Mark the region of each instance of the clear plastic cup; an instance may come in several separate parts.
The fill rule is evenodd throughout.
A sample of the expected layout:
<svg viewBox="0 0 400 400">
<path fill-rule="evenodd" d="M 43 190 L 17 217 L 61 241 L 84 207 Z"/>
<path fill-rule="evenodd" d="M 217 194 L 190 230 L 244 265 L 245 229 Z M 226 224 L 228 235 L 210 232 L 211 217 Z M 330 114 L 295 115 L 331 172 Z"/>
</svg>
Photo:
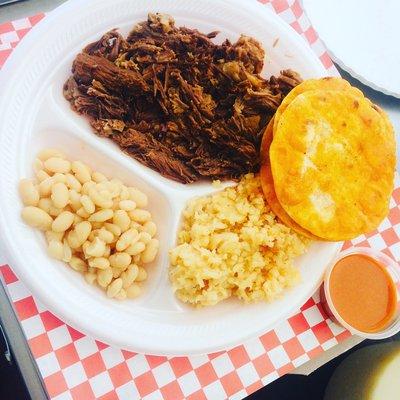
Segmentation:
<svg viewBox="0 0 400 400">
<path fill-rule="evenodd" d="M 399 301 L 400 297 L 400 266 L 390 257 L 383 253 L 367 247 L 357 247 L 341 252 L 332 262 L 326 270 L 323 284 L 320 291 L 322 306 L 330 318 L 335 322 L 341 325 L 347 329 L 353 334 L 365 338 L 377 340 L 378 339 L 384 339 L 394 335 L 400 331 L 400 305 Z M 333 269 L 338 261 L 351 254 L 361 254 L 366 255 L 374 259 L 384 266 L 395 284 L 396 288 L 397 304 L 397 308 L 391 323 L 381 331 L 377 332 L 364 332 L 356 329 L 343 320 L 343 319 L 337 311 L 332 301 L 329 290 L 330 277 Z"/>
</svg>

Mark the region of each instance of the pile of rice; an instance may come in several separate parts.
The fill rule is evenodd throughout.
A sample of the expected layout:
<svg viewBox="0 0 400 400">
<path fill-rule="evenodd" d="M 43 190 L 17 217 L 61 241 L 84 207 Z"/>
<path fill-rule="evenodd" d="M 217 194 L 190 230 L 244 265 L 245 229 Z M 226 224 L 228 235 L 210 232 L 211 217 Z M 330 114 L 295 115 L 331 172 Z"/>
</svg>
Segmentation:
<svg viewBox="0 0 400 400">
<path fill-rule="evenodd" d="M 293 264 L 294 258 L 305 252 L 310 241 L 279 222 L 269 208 L 264 198 L 259 177 L 252 174 L 245 175 L 237 186 L 227 188 L 213 195 L 192 200 L 187 206 L 183 214 L 183 224 L 178 236 L 178 246 L 170 250 L 170 278 L 174 291 L 180 300 L 199 306 L 214 305 L 232 295 L 247 302 L 271 301 L 279 296 L 285 288 L 295 285 L 300 279 L 299 271 Z"/>
</svg>

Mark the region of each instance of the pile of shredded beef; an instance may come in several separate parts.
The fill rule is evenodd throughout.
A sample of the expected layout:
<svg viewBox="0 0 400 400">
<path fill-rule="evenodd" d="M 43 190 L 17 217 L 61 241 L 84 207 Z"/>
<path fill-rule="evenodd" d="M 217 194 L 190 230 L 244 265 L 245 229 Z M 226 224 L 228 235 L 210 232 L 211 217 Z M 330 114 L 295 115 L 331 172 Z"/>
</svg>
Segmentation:
<svg viewBox="0 0 400 400">
<path fill-rule="evenodd" d="M 150 13 L 147 21 L 137 24 L 126 39 L 115 30 L 108 32 L 98 41 L 87 46 L 73 61 L 72 75 L 64 85 L 64 95 L 75 111 L 86 116 L 97 134 L 112 139 L 127 153 L 164 176 L 186 184 L 201 179 L 235 179 L 248 172 L 256 172 L 259 167 L 259 147 L 263 130 L 286 94 L 301 81 L 299 75 L 292 71 L 282 71 L 279 77 L 266 80 L 259 75 L 263 67 L 264 51 L 260 44 L 251 37 L 243 36 L 235 43 L 226 40 L 220 45 L 214 44 L 212 40 L 218 33 L 213 31 L 207 35 L 185 27 L 177 28 L 171 16 Z"/>
</svg>

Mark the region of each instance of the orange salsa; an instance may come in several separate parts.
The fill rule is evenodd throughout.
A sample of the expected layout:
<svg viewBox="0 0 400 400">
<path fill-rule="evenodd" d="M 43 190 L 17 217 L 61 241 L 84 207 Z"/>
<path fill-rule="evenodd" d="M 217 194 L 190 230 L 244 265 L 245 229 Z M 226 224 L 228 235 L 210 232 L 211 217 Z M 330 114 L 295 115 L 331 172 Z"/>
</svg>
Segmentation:
<svg viewBox="0 0 400 400">
<path fill-rule="evenodd" d="M 360 331 L 368 333 L 378 332 L 386 328 L 392 321 L 397 308 L 397 294 L 395 285 L 386 268 L 373 258 L 362 254 L 351 254 L 338 261 L 331 272 L 329 284 L 329 290 L 332 302 L 338 313 L 349 325 Z"/>
</svg>

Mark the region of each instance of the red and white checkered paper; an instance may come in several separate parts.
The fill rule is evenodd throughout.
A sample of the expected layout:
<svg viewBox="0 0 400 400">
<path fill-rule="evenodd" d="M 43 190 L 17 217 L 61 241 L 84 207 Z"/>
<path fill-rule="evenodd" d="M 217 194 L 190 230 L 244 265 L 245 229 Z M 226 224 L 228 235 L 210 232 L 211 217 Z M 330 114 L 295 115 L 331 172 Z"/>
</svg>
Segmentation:
<svg viewBox="0 0 400 400">
<path fill-rule="evenodd" d="M 272 330 L 233 349 L 209 355 L 190 357 L 161 357 L 138 354 L 111 347 L 82 334 L 61 321 L 35 300 L 6 264 L 0 268 L 32 351 L 36 360 L 50 396 L 54 400 L 137 400 L 177 400 L 181 399 L 202 400 L 241 399 L 350 336 L 349 332 L 336 325 L 324 314 L 317 294 L 304 305 L 299 312 Z M 400 259 L 400 184 L 398 180 L 391 202 L 390 214 L 377 231 L 367 236 L 363 236 L 345 244 L 345 249 L 355 245 L 373 247 L 384 252 L 396 260 Z M 325 49 L 302 10 L 299 0 L 261 0 L 265 5 L 278 14 L 298 32 L 307 41 L 333 76 L 337 73 Z M 11 22 L 0 25 L 0 67 L 21 39 L 44 15 L 40 15 Z"/>
</svg>

